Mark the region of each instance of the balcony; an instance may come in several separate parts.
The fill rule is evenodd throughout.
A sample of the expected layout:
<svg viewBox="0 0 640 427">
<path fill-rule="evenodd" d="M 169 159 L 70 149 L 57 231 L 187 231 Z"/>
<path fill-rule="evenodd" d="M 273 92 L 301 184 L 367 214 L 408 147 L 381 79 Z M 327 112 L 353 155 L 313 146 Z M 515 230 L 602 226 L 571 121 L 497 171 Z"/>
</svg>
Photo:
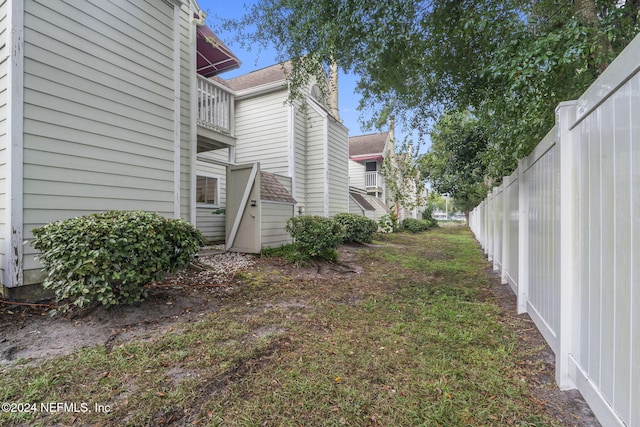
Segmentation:
<svg viewBox="0 0 640 427">
<path fill-rule="evenodd" d="M 235 146 L 234 109 L 234 94 L 229 90 L 219 83 L 199 75 L 197 77 L 197 109 L 198 143 L 197 151 L 202 152 L 214 150 L 231 146 Z"/>
<path fill-rule="evenodd" d="M 383 185 L 383 179 L 382 175 L 378 172 L 365 172 L 365 188 L 367 191 L 371 190 L 382 189 Z"/>
</svg>

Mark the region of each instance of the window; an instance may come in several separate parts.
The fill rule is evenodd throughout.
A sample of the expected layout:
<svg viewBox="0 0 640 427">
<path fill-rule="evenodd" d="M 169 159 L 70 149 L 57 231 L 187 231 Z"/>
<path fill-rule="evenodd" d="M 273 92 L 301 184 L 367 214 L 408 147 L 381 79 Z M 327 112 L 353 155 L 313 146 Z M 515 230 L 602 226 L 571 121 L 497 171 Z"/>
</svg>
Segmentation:
<svg viewBox="0 0 640 427">
<path fill-rule="evenodd" d="M 218 198 L 219 190 L 219 181 L 217 177 L 209 176 L 205 176 L 197 175 L 196 194 L 196 202 L 199 204 L 204 204 L 208 205 L 217 206 L 219 202 Z"/>
<path fill-rule="evenodd" d="M 378 167 L 377 162 L 373 161 L 374 162 L 366 162 L 365 166 L 366 168 L 366 172 L 376 172 L 378 171 Z"/>
<path fill-rule="evenodd" d="M 310 91 L 310 94 L 312 98 L 321 103 L 323 103 L 323 97 L 322 92 L 320 88 L 317 84 L 314 84 Z"/>
</svg>

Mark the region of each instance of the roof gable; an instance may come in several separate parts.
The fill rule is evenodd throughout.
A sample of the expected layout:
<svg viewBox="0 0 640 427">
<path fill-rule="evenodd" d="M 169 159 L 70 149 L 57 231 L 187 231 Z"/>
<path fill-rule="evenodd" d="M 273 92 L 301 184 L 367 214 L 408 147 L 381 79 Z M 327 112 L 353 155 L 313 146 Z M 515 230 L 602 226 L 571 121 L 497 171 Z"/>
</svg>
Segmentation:
<svg viewBox="0 0 640 427">
<path fill-rule="evenodd" d="M 373 154 L 383 153 L 387 142 L 389 138 L 389 132 L 382 132 L 378 133 L 349 137 L 349 156 L 354 157 Z"/>
<path fill-rule="evenodd" d="M 231 79 L 223 80 L 223 83 L 232 90 L 239 91 L 281 81 L 285 84 L 287 76 L 291 69 L 291 64 L 288 60 L 287 62 L 277 64 L 242 75 Z"/>
</svg>

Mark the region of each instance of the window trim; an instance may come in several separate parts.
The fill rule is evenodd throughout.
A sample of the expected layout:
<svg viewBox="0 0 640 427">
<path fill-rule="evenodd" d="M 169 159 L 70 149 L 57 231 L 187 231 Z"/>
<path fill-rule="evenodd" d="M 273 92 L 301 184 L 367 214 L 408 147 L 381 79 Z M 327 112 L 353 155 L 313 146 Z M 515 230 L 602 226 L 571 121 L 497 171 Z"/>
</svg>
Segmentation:
<svg viewBox="0 0 640 427">
<path fill-rule="evenodd" d="M 221 179 L 219 175 L 214 174 L 205 172 L 201 172 L 197 171 L 196 174 L 196 207 L 211 208 L 220 208 L 220 181 Z M 216 180 L 216 186 L 215 190 L 216 198 L 216 203 L 211 203 L 197 202 L 197 183 L 198 177 L 210 178 Z"/>
</svg>

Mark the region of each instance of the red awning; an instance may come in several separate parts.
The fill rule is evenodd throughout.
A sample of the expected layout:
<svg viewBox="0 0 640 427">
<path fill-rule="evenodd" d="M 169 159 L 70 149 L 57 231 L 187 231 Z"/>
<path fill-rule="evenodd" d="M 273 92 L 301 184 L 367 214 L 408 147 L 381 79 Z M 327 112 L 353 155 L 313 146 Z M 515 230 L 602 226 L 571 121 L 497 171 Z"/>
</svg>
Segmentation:
<svg viewBox="0 0 640 427">
<path fill-rule="evenodd" d="M 231 70 L 239 67 L 241 62 L 221 40 L 205 25 L 197 26 L 197 72 L 205 77 L 209 77 L 225 71 Z M 197 13 L 194 17 L 198 18 Z"/>
</svg>

